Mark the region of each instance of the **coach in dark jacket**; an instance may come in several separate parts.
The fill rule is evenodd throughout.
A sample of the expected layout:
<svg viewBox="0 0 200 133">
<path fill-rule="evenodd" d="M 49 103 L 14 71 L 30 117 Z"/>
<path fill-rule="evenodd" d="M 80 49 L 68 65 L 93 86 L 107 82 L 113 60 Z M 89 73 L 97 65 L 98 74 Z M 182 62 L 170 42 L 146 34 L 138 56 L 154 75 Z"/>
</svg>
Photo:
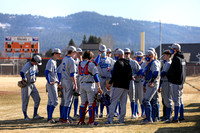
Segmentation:
<svg viewBox="0 0 200 133">
<path fill-rule="evenodd" d="M 109 83 L 109 84 L 113 84 L 113 87 L 116 87 L 125 89 L 129 89 L 129 84 L 131 79 L 132 81 L 132 71 L 131 67 L 129 63 L 129 60 L 123 58 L 119 58 L 121 59 L 118 59 L 114 65 L 113 72 L 111 79 Z"/>
<path fill-rule="evenodd" d="M 167 76 L 168 80 L 171 84 L 170 83 L 171 88 L 171 92 L 174 103 L 174 109 L 175 111 L 173 120 L 169 122 L 178 122 L 184 120 L 184 107 L 182 97 L 183 89 L 183 85 L 185 81 L 186 73 L 186 62 L 182 53 L 181 52 L 181 46 L 179 44 L 175 43 L 169 48 L 171 48 L 170 50 L 173 55 L 173 57 L 171 65 L 168 72 L 167 71 Z M 180 112 L 180 116 L 178 119 L 179 111 Z"/>
<path fill-rule="evenodd" d="M 109 107 L 109 111 L 108 121 L 104 123 L 107 124 L 111 124 L 113 123 L 114 111 L 117 104 L 120 100 L 121 110 L 121 112 L 119 120 L 119 123 L 124 123 L 124 119 L 126 112 L 127 96 L 129 89 L 129 84 L 132 79 L 132 71 L 131 67 L 129 63 L 129 60 L 125 59 L 124 58 L 124 51 L 120 49 L 118 49 L 115 53 L 116 57 L 118 58 L 115 64 L 114 65 L 112 76 L 110 82 L 109 80 L 109 84 L 106 86 L 109 91 L 111 89 L 109 88 L 113 85 L 111 92 L 111 103 Z"/>
</svg>

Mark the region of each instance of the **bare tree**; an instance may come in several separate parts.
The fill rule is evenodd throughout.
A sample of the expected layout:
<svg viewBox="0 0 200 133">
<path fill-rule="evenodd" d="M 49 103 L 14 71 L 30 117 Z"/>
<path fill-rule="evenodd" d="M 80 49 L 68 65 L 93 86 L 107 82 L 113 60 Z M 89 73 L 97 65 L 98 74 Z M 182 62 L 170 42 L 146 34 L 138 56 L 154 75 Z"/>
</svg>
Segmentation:
<svg viewBox="0 0 200 133">
<path fill-rule="evenodd" d="M 111 48 L 113 51 L 114 45 L 114 41 L 112 35 L 108 34 L 104 35 L 103 34 L 102 40 L 103 44 L 105 44 L 107 48 Z"/>
</svg>

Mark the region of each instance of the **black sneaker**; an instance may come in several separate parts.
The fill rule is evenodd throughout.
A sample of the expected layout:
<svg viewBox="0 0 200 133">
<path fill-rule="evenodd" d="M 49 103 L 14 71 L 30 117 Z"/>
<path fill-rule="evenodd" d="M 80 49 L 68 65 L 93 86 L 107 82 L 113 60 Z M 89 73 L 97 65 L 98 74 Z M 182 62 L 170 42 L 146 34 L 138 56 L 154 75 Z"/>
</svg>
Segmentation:
<svg viewBox="0 0 200 133">
<path fill-rule="evenodd" d="M 179 120 L 172 120 L 171 123 L 179 123 Z"/>
<path fill-rule="evenodd" d="M 182 118 L 179 118 L 179 121 L 184 121 L 186 119 Z"/>
</svg>

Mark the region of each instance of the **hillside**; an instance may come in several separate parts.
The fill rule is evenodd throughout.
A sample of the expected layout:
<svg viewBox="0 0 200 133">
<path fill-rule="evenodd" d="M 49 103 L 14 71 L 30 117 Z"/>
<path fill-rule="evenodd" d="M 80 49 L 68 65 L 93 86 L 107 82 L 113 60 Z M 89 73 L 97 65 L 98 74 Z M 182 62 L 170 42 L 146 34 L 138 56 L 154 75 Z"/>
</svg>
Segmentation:
<svg viewBox="0 0 200 133">
<path fill-rule="evenodd" d="M 4 49 L 4 36 L 33 36 L 38 37 L 41 45 L 42 51 L 46 51 L 50 48 L 57 46 L 57 47 L 64 48 L 72 37 L 77 46 L 79 46 L 83 38 L 84 33 L 88 38 L 90 34 L 102 37 L 108 34 L 112 36 L 115 43 L 115 47 L 120 47 L 122 48 L 129 47 L 133 50 L 138 50 L 140 46 L 140 33 L 144 31 L 145 35 L 146 47 L 155 47 L 159 45 L 159 35 L 160 25 L 158 22 L 142 21 L 136 20 L 126 19 L 119 17 L 108 16 L 104 16 L 94 12 L 80 12 L 64 17 L 60 17 L 48 18 L 40 16 L 25 15 L 1 14 L 0 12 L 0 48 L 2 52 Z M 162 42 L 165 43 L 179 42 L 186 43 L 195 43 L 200 42 L 200 27 L 182 26 L 175 25 L 169 24 L 162 24 Z"/>
</svg>

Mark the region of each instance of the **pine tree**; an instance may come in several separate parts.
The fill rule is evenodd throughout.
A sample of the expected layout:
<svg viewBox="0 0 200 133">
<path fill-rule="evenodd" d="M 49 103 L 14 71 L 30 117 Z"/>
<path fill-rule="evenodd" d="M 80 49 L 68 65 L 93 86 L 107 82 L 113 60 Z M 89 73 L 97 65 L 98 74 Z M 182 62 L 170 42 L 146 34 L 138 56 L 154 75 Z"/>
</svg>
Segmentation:
<svg viewBox="0 0 200 133">
<path fill-rule="evenodd" d="M 51 48 L 45 53 L 45 57 L 51 57 L 52 55 L 52 49 Z"/>
<path fill-rule="evenodd" d="M 86 35 L 84 35 L 82 42 L 82 44 L 86 44 L 87 42 Z"/>
<path fill-rule="evenodd" d="M 76 46 L 74 42 L 72 38 L 71 40 L 70 40 L 68 45 L 71 46 L 77 47 Z"/>
</svg>

